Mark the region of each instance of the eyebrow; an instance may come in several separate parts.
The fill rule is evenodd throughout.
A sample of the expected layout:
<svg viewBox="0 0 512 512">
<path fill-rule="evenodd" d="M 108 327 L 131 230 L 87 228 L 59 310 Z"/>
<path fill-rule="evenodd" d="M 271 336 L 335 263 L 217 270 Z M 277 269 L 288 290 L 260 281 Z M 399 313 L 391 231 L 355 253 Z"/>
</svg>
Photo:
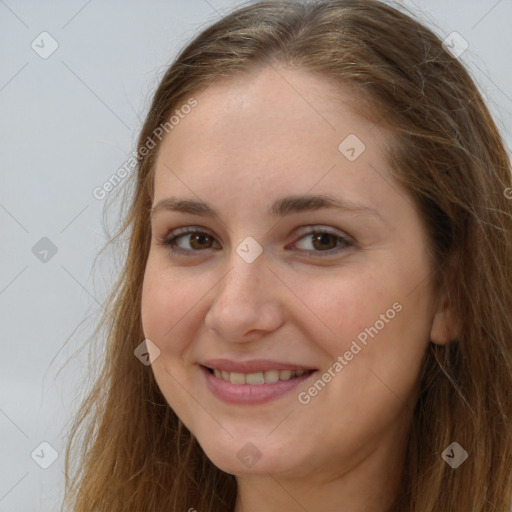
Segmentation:
<svg viewBox="0 0 512 512">
<path fill-rule="evenodd" d="M 292 214 L 316 210 L 324 208 L 337 209 L 360 214 L 367 214 L 374 215 L 381 218 L 379 212 L 373 208 L 345 199 L 339 198 L 325 194 L 318 195 L 293 195 L 284 197 L 277 200 L 272 204 L 268 211 L 269 215 L 276 217 L 284 217 Z M 169 197 L 159 201 L 151 208 L 150 217 L 161 211 L 173 211 L 191 214 L 201 216 L 211 216 L 218 217 L 217 211 L 210 205 L 202 201 L 187 199 L 181 199 L 174 197 Z"/>
</svg>

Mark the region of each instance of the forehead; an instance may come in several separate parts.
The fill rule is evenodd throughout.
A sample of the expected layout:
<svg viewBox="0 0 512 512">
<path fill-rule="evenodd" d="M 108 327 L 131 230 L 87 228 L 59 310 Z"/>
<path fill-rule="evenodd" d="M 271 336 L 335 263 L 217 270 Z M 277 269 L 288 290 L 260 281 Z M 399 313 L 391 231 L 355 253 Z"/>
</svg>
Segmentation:
<svg viewBox="0 0 512 512">
<path fill-rule="evenodd" d="M 254 137 L 265 138 L 273 138 L 276 130 L 290 128 L 292 132 L 284 130 L 280 133 L 281 137 L 314 139 L 329 133 L 340 132 L 348 128 L 353 132 L 363 130 L 364 119 L 355 113 L 361 111 L 367 111 L 367 103 L 361 94 L 356 94 L 353 87 L 342 86 L 323 76 L 300 70 L 267 66 L 215 82 L 194 95 L 198 105 L 170 133 L 175 135 L 180 131 L 180 139 L 186 138 L 198 146 L 214 138 L 222 141 L 226 133 L 232 138 L 245 139 L 249 130 Z M 169 136 L 167 141 L 171 144 L 176 137 Z M 181 103 L 185 103 L 188 98 L 183 98 Z"/>
<path fill-rule="evenodd" d="M 387 134 L 365 118 L 355 113 L 356 96 L 322 77 L 301 71 L 269 67 L 214 84 L 194 96 L 198 104 L 174 126 L 161 145 L 156 165 L 155 186 L 155 202 L 170 193 L 219 197 L 235 192 L 246 196 L 241 203 L 261 197 L 270 201 L 272 195 L 280 196 L 304 193 L 314 188 L 313 192 L 326 193 L 334 189 L 342 191 L 348 200 L 359 200 L 362 190 L 371 191 L 372 182 L 379 187 L 382 180 L 372 167 L 380 171 L 385 164 L 385 153 Z M 346 149 L 360 153 L 355 160 L 347 159 Z"/>
<path fill-rule="evenodd" d="M 375 125 L 356 113 L 365 102 L 350 89 L 345 89 L 322 76 L 303 71 L 268 67 L 214 83 L 194 96 L 198 106 L 182 117 L 162 143 L 161 154 L 171 151 L 176 159 L 186 152 L 187 158 L 207 156 L 211 159 L 226 156 L 233 158 L 240 147 L 245 156 L 250 148 L 257 150 L 261 158 L 270 151 L 282 151 L 293 148 L 297 155 L 308 152 L 299 150 L 304 147 L 319 146 L 328 147 L 337 151 L 338 143 L 351 133 L 359 136 L 366 145 L 376 145 L 383 134 Z M 292 152 L 288 151 L 287 156 L 292 158 Z M 188 98 L 184 98 L 181 103 L 185 104 Z"/>
</svg>

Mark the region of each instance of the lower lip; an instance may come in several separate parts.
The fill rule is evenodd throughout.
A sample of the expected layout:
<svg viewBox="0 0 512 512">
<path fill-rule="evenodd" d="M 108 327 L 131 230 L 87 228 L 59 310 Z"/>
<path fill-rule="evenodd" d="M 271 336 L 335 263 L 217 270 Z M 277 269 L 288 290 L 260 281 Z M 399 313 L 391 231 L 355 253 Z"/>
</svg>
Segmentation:
<svg viewBox="0 0 512 512">
<path fill-rule="evenodd" d="M 300 384 L 310 378 L 317 373 L 316 371 L 297 377 L 268 384 L 254 385 L 247 384 L 239 385 L 233 384 L 217 377 L 204 367 L 200 366 L 201 370 L 205 376 L 207 385 L 211 392 L 217 397 L 225 402 L 235 404 L 245 404 L 252 405 L 265 403 L 276 399 L 291 391 Z"/>
</svg>

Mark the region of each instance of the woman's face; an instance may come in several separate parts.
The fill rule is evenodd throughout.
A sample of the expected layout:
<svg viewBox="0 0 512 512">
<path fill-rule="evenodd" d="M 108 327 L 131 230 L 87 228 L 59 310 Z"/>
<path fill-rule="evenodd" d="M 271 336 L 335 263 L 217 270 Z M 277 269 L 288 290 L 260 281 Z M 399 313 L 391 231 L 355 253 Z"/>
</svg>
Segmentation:
<svg viewBox="0 0 512 512">
<path fill-rule="evenodd" d="M 142 304 L 143 333 L 160 351 L 151 368 L 165 398 L 217 467 L 234 474 L 338 475 L 371 456 L 392 457 L 405 440 L 422 360 L 436 315 L 426 239 L 411 198 L 391 176 L 385 160 L 386 133 L 335 99 L 335 87 L 320 77 L 294 70 L 266 68 L 241 77 L 238 82 L 216 83 L 194 97 L 198 105 L 180 119 L 162 143 L 156 166 L 152 220 L 152 241 L 144 277 Z M 317 196 L 328 197 L 339 206 L 321 206 Z M 175 236 L 174 246 L 160 243 Z"/>
</svg>

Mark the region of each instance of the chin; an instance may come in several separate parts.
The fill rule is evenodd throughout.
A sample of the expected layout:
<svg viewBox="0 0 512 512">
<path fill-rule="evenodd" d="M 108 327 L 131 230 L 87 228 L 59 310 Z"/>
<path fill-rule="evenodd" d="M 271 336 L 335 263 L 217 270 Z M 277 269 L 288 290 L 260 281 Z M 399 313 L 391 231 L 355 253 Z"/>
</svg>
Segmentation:
<svg viewBox="0 0 512 512">
<path fill-rule="evenodd" d="M 204 452 L 211 462 L 224 472 L 234 475 L 261 475 L 293 472 L 293 474 L 307 472 L 304 461 L 309 459 L 298 454 L 296 448 L 279 446 L 275 443 L 271 444 L 265 438 L 266 434 L 259 440 L 250 441 L 247 437 L 231 438 L 222 442 L 214 443 L 211 439 L 204 443 L 198 439 Z M 310 462 L 306 465 L 310 466 Z"/>
<path fill-rule="evenodd" d="M 266 456 L 260 450 L 261 456 L 255 452 L 251 454 L 252 449 L 246 449 L 247 453 L 241 454 L 240 459 L 237 452 L 214 449 L 216 450 L 205 452 L 207 456 L 214 465 L 225 472 L 236 476 L 241 475 L 262 475 L 278 473 L 290 469 L 287 467 L 282 467 L 280 463 L 276 460 L 274 455 Z"/>
</svg>

